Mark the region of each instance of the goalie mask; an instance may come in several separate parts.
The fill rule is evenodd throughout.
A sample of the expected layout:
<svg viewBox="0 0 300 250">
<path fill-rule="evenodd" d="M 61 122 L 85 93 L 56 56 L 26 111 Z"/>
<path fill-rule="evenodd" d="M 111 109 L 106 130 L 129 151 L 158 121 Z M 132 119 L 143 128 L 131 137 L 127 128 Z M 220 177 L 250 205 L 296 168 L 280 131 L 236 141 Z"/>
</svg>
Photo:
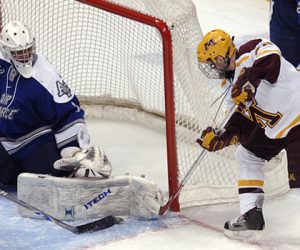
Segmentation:
<svg viewBox="0 0 300 250">
<path fill-rule="evenodd" d="M 22 23 L 18 21 L 12 21 L 4 26 L 2 30 L 0 35 L 1 51 L 3 55 L 8 58 L 12 62 L 16 69 L 23 77 L 28 78 L 32 77 L 33 65 L 33 57 L 35 53 L 35 39 L 32 35 L 29 29 Z"/>
<path fill-rule="evenodd" d="M 220 79 L 225 78 L 225 73 L 230 63 L 230 60 L 234 54 L 235 50 L 235 46 L 232 39 L 229 34 L 221 30 L 217 29 L 209 32 L 205 35 L 199 44 L 197 48 L 197 54 L 199 69 L 209 78 Z M 217 56 L 224 58 L 225 63 L 222 68 L 216 66 L 219 64 Z"/>
</svg>

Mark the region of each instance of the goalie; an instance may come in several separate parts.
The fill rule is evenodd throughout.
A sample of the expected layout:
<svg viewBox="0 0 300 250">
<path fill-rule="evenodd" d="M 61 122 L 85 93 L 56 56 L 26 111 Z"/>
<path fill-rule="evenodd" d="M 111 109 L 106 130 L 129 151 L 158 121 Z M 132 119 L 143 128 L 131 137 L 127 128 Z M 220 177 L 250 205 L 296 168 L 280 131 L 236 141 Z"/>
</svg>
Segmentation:
<svg viewBox="0 0 300 250">
<path fill-rule="evenodd" d="M 18 179 L 18 198 L 46 212 L 59 219 L 68 220 L 95 218 L 100 218 L 107 215 L 130 215 L 148 217 L 157 214 L 160 207 L 161 193 L 153 182 L 137 177 L 128 176 L 108 178 L 113 170 L 110 163 L 102 148 L 90 145 L 89 138 L 84 119 L 84 113 L 77 98 L 70 90 L 55 68 L 48 61 L 43 55 L 35 52 L 35 40 L 30 31 L 24 24 L 18 21 L 12 21 L 4 26 L 0 35 L 0 132 L 0 185 L 16 184 Z M 62 178 L 74 174 L 85 177 L 101 177 L 99 178 Z M 32 217 L 28 210 L 20 208 L 23 215 Z"/>
<path fill-rule="evenodd" d="M 212 30 L 203 37 L 198 46 L 198 60 L 200 70 L 209 78 L 221 78 L 226 80 L 224 86 L 231 90 L 231 94 L 227 99 L 227 106 L 238 105 L 238 109 L 225 126 L 225 130 L 218 133 L 210 127 L 204 130 L 201 137 L 197 141 L 204 148 L 213 152 L 224 148 L 239 139 L 240 143 L 236 152 L 236 159 L 238 171 L 238 188 L 240 203 L 240 216 L 225 223 L 225 234 L 229 236 L 245 235 L 255 231 L 260 231 L 264 229 L 265 223 L 262 211 L 264 196 L 263 188 L 264 182 L 263 167 L 265 163 L 278 154 L 281 150 L 285 149 L 287 153 L 288 167 L 289 172 L 294 174 L 294 178 L 289 184 L 299 186 L 300 172 L 300 155 L 298 151 L 300 143 L 300 98 L 299 89 L 300 75 L 292 65 L 282 57 L 279 48 L 271 42 L 265 39 L 259 39 L 251 40 L 236 49 L 231 36 L 222 30 Z"/>
<path fill-rule="evenodd" d="M 111 166 L 104 152 L 99 148 L 90 145 L 84 119 L 84 112 L 81 108 L 78 100 L 56 70 L 43 55 L 36 53 L 35 48 L 35 39 L 28 28 L 22 23 L 18 21 L 12 21 L 4 26 L 0 35 L 0 142 L 0 184 L 16 184 L 18 175 L 23 172 L 50 174 L 54 176 L 65 176 L 70 174 L 74 168 L 80 168 L 82 174 L 109 176 L 111 172 Z"/>
</svg>

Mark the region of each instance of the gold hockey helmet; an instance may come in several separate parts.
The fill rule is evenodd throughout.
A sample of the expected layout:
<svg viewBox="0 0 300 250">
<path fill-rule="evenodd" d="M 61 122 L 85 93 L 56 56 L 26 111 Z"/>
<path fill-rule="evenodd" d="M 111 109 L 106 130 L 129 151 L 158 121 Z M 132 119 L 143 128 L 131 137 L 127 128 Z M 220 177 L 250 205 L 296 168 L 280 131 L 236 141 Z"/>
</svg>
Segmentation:
<svg viewBox="0 0 300 250">
<path fill-rule="evenodd" d="M 207 33 L 203 38 L 198 45 L 197 50 L 197 56 L 199 64 L 199 68 L 203 71 L 203 64 L 210 64 L 210 70 L 216 69 L 215 74 L 218 70 L 216 68 L 216 57 L 221 56 L 223 57 L 228 65 L 233 55 L 235 50 L 235 46 L 233 40 L 229 34 L 224 31 L 219 29 L 215 29 Z M 209 78 L 222 78 L 224 72 L 222 70 L 214 77 L 210 74 Z"/>
</svg>

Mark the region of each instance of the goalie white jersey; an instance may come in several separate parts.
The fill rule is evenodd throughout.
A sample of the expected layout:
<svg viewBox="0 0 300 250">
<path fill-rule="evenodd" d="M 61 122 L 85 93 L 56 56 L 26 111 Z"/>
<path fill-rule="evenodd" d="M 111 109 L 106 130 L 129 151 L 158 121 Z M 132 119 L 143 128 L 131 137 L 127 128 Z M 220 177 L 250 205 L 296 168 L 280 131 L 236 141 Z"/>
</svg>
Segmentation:
<svg viewBox="0 0 300 250">
<path fill-rule="evenodd" d="M 251 106 L 242 111 L 242 114 L 252 121 L 258 123 L 265 131 L 266 136 L 272 139 L 284 138 L 292 128 L 300 124 L 300 73 L 288 62 L 282 57 L 279 48 L 268 40 L 258 39 L 247 43 L 240 48 L 241 51 L 236 60 L 236 65 L 235 74 L 233 79 L 233 83 L 236 81 L 240 73 L 241 69 L 255 66 L 258 68 L 269 67 L 268 70 L 272 75 L 265 76 L 261 81 L 257 89 L 255 96 L 252 100 Z M 280 67 L 273 67 L 273 65 L 268 64 L 264 64 L 264 59 L 271 55 L 278 55 L 280 59 Z M 233 103 L 229 95 L 227 105 L 232 107 Z"/>
</svg>

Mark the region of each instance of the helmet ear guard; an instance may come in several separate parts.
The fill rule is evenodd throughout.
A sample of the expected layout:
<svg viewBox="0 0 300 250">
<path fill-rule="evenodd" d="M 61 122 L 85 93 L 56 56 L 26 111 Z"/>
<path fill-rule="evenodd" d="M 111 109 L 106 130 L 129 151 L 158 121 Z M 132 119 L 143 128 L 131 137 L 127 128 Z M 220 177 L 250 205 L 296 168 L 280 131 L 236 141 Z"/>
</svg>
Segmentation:
<svg viewBox="0 0 300 250">
<path fill-rule="evenodd" d="M 32 65 L 33 67 L 33 59 L 35 52 L 35 39 L 32 35 L 29 29 L 22 23 L 18 21 L 12 21 L 4 26 L 1 32 L 0 37 L 0 50 L 4 57 L 8 58 L 12 63 L 16 69 L 23 77 L 28 78 L 32 77 L 33 70 Z"/>
</svg>

